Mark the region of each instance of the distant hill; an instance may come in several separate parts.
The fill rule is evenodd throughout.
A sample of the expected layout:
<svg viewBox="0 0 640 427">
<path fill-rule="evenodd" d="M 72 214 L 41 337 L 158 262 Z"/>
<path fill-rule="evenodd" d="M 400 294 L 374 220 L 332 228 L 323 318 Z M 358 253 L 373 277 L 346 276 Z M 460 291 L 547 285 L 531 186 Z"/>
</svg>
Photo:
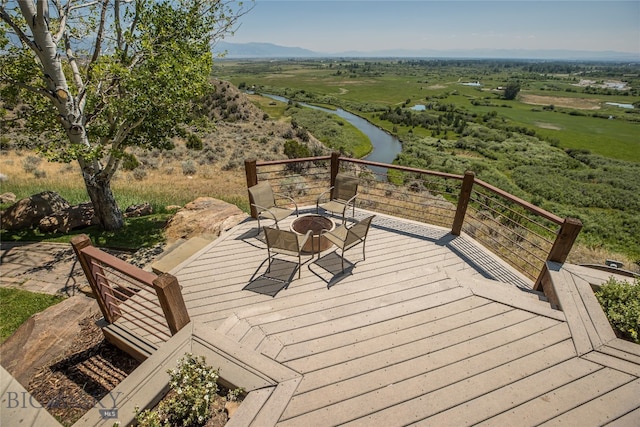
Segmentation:
<svg viewBox="0 0 640 427">
<path fill-rule="evenodd" d="M 610 51 L 541 50 L 511 49 L 473 49 L 445 50 L 422 49 L 418 50 L 400 49 L 392 49 L 372 51 L 348 51 L 328 53 L 318 52 L 298 47 L 290 47 L 267 43 L 232 43 L 221 41 L 214 47 L 214 52 L 219 53 L 226 52 L 226 58 L 232 59 L 247 58 L 263 59 L 268 58 L 335 58 L 339 57 L 360 58 L 450 58 L 485 59 L 529 59 L 552 60 L 583 60 L 629 62 L 640 62 L 640 54 Z"/>
<path fill-rule="evenodd" d="M 275 58 L 306 57 L 317 57 L 324 56 L 310 50 L 297 47 L 291 47 L 281 46 L 269 43 L 231 43 L 219 41 L 214 48 L 214 52 L 219 53 L 227 52 L 226 57 L 229 58 Z"/>
</svg>

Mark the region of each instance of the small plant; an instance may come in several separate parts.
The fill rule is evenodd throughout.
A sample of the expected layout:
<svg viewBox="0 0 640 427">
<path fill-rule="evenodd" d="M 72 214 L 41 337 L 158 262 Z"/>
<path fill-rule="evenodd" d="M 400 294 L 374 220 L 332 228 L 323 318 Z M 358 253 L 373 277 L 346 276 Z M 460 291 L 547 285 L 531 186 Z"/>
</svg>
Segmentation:
<svg viewBox="0 0 640 427">
<path fill-rule="evenodd" d="M 181 165 L 182 167 L 183 174 L 188 176 L 192 176 L 196 174 L 197 170 L 196 164 L 195 164 L 193 160 L 189 159 L 190 160 L 183 161 Z"/>
<path fill-rule="evenodd" d="M 138 425 L 143 427 L 168 426 L 203 426 L 210 417 L 210 405 L 218 391 L 218 371 L 206 365 L 204 357 L 198 357 L 188 353 L 179 360 L 176 368 L 168 371 L 170 378 L 170 392 L 164 400 L 153 410 L 145 410 L 137 414 L 136 419 Z"/>
<path fill-rule="evenodd" d="M 39 164 L 42 162 L 42 158 L 36 156 L 32 156 L 30 155 L 23 159 L 23 168 L 25 172 L 30 173 L 35 173 L 35 172 L 38 168 Z"/>
<path fill-rule="evenodd" d="M 144 180 L 147 176 L 147 173 L 145 169 L 141 168 L 137 168 L 135 169 L 134 169 L 132 174 L 133 174 L 134 179 L 138 181 Z"/>
<path fill-rule="evenodd" d="M 229 389 L 226 396 L 227 401 L 231 402 L 235 402 L 239 400 L 240 400 L 240 398 L 244 393 L 245 392 L 244 388 L 240 387 L 241 388 L 232 389 L 234 390 Z"/>
<path fill-rule="evenodd" d="M 191 150 L 202 150 L 204 145 L 202 140 L 198 135 L 191 133 L 189 133 L 187 137 L 186 147 Z"/>
<path fill-rule="evenodd" d="M 123 153 L 121 163 L 122 161 L 122 169 L 126 171 L 131 171 L 135 169 L 139 166 L 140 166 L 140 162 L 136 157 L 136 156 L 130 153 Z"/>
<path fill-rule="evenodd" d="M 611 278 L 598 290 L 595 294 L 612 326 L 622 335 L 631 341 L 640 344 L 640 278 L 636 278 L 634 284 L 630 284 L 626 282 L 621 282 Z"/>
</svg>

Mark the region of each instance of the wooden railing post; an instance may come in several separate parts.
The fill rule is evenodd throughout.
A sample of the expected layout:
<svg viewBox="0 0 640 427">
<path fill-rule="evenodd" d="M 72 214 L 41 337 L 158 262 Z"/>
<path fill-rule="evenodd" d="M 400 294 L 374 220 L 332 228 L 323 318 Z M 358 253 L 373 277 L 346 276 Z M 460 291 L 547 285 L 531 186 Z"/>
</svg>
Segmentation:
<svg viewBox="0 0 640 427">
<path fill-rule="evenodd" d="M 576 239 L 582 228 L 582 224 L 580 220 L 575 218 L 565 218 L 546 260 L 562 264 L 565 262 L 570 251 Z M 534 290 L 540 290 L 544 276 L 546 265 L 542 270 L 534 286 Z"/>
<path fill-rule="evenodd" d="M 338 152 L 332 152 L 330 166 L 331 180 L 332 186 L 335 182 L 335 178 L 339 171 L 339 161 L 340 153 Z"/>
<path fill-rule="evenodd" d="M 470 171 L 466 171 L 463 180 L 453 224 L 451 233 L 456 236 L 460 235 L 469 201 L 470 201 L 471 194 L 475 178 L 474 172 Z"/>
<path fill-rule="evenodd" d="M 249 159 L 245 161 L 245 170 L 247 186 L 247 189 L 257 184 L 258 183 L 257 174 L 257 168 L 256 163 L 257 163 L 256 159 Z M 250 206 L 250 212 L 252 217 L 256 220 L 258 212 L 254 206 Z M 250 195 L 248 195 L 249 199 L 250 201 Z"/>
<path fill-rule="evenodd" d="M 165 316 L 171 334 L 174 335 L 186 325 L 190 322 L 190 320 L 177 278 L 175 276 L 165 273 L 153 280 L 153 286 L 155 290 L 161 307 Z"/>
<path fill-rule="evenodd" d="M 83 249 L 92 245 L 90 238 L 86 234 L 81 234 L 71 238 L 70 243 L 87 279 L 104 318 L 109 323 L 113 323 L 117 318 L 119 314 L 110 310 L 107 302 L 109 299 L 116 300 L 110 287 L 102 287 L 96 280 L 93 274 L 94 269 L 90 264 L 90 260 L 82 252 Z"/>
</svg>

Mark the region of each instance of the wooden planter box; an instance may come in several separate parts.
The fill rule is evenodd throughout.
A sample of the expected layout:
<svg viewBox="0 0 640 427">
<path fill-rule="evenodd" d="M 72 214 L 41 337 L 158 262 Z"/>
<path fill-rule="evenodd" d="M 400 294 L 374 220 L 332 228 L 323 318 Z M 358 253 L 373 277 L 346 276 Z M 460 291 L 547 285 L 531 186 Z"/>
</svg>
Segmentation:
<svg viewBox="0 0 640 427">
<path fill-rule="evenodd" d="M 286 406 L 301 379 L 299 374 L 270 359 L 244 347 L 224 336 L 203 326 L 194 327 L 192 323 L 185 327 L 165 343 L 96 405 L 74 424 L 74 426 L 99 426 L 112 427 L 117 420 L 122 425 L 128 425 L 134 421 L 137 409 L 142 410 L 154 407 L 165 395 L 169 389 L 169 377 L 167 370 L 175 368 L 179 359 L 186 353 L 191 353 L 197 356 L 204 356 L 208 365 L 218 368 L 220 377 L 219 384 L 232 388 L 243 387 L 247 394 L 242 404 L 227 424 L 228 427 L 246 426 L 251 424 L 268 426 L 274 425 Z"/>
<path fill-rule="evenodd" d="M 588 357 L 601 357 L 608 355 L 627 360 L 640 360 L 640 345 L 617 337 L 594 293 L 594 289 L 606 282 L 611 276 L 620 281 L 626 280 L 632 282 L 631 278 L 604 271 L 582 266 L 547 262 L 541 276 L 542 288 L 551 305 L 564 313 L 571 332 L 576 349 L 579 355 L 584 355 L 594 352 Z"/>
</svg>

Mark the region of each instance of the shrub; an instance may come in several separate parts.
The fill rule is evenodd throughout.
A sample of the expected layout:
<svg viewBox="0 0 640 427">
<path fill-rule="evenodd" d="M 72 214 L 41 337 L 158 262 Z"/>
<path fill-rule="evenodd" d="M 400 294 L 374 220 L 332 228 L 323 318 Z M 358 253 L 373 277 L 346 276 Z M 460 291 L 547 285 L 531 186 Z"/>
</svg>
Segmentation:
<svg viewBox="0 0 640 427">
<path fill-rule="evenodd" d="M 636 278 L 635 283 L 631 284 L 617 281 L 611 277 L 595 294 L 612 326 L 624 336 L 633 342 L 640 344 L 640 278 Z"/>
<path fill-rule="evenodd" d="M 39 164 L 42 162 L 42 158 L 35 156 L 33 156 L 29 155 L 23 160 L 22 165 L 25 172 L 30 173 L 35 173 L 38 168 Z"/>
<path fill-rule="evenodd" d="M 203 142 L 201 138 L 197 135 L 192 133 L 190 133 L 187 137 L 186 147 L 191 150 L 202 150 L 203 148 Z"/>
<path fill-rule="evenodd" d="M 176 368 L 168 371 L 170 378 L 169 386 L 173 393 L 163 400 L 159 404 L 154 410 L 145 410 L 137 414 L 136 419 L 139 426 L 203 426 L 210 416 L 210 405 L 218 391 L 218 371 L 206 365 L 204 357 L 197 357 L 191 354 L 187 354 L 179 360 Z"/>
<path fill-rule="evenodd" d="M 122 158 L 122 164 L 121 166 L 123 170 L 127 171 L 131 171 L 135 169 L 139 166 L 140 166 L 140 163 L 137 158 L 133 154 L 129 153 L 123 153 Z"/>
<path fill-rule="evenodd" d="M 191 176 L 196 174 L 197 170 L 196 166 L 192 159 L 188 159 L 190 160 L 183 161 L 182 164 L 182 170 L 184 175 L 186 175 Z"/>
<path fill-rule="evenodd" d="M 145 169 L 141 168 L 137 168 L 133 171 L 133 175 L 134 179 L 140 181 L 145 179 L 147 175 L 147 173 Z"/>
</svg>

